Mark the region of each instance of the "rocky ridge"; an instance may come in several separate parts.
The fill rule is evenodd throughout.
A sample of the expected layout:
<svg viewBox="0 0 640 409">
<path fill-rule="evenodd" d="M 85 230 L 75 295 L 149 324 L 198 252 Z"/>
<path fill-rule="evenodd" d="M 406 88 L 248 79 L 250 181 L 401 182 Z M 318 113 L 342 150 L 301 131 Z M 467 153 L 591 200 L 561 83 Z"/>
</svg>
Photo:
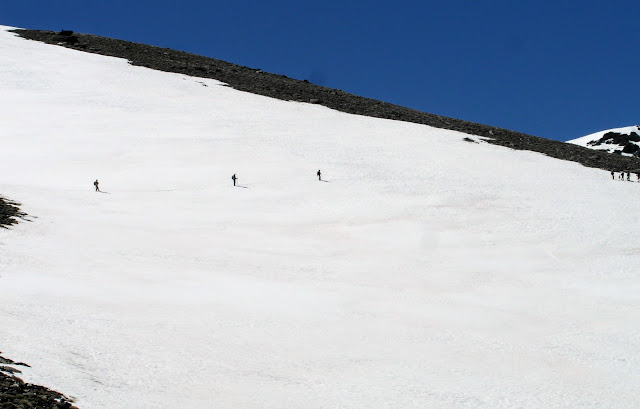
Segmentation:
<svg viewBox="0 0 640 409">
<path fill-rule="evenodd" d="M 260 69 L 246 67 L 215 59 L 181 51 L 69 31 L 60 32 L 18 29 L 12 31 L 21 37 L 87 52 L 126 59 L 132 64 L 162 71 L 218 80 L 236 89 L 273 98 L 319 104 L 345 113 L 417 123 L 483 137 L 490 143 L 514 149 L 538 152 L 558 159 L 577 162 L 588 167 L 617 171 L 634 171 L 640 167 L 640 163 L 637 159 L 600 152 L 579 146 L 504 129 L 423 112 L 385 102 L 358 96 L 339 90 L 318 86 L 307 81 L 265 72 Z"/>
</svg>

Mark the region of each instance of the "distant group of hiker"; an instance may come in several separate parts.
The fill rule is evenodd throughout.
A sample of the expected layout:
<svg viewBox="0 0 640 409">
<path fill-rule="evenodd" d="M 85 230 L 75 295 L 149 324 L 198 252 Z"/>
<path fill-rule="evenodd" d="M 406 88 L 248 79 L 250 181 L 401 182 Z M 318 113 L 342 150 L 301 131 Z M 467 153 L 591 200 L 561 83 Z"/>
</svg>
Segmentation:
<svg viewBox="0 0 640 409">
<path fill-rule="evenodd" d="M 96 192 L 101 192 L 99 188 L 99 182 L 97 178 L 93 183 Z M 238 179 L 239 179 L 235 173 L 234 173 L 231 178 L 233 182 L 233 186 L 236 186 L 236 183 Z M 318 178 L 319 181 L 322 181 L 321 176 L 321 170 L 318 170 L 316 174 Z"/>
<path fill-rule="evenodd" d="M 631 181 L 631 172 L 626 171 L 628 172 L 623 171 L 622 173 L 621 171 L 618 177 L 619 180 L 625 180 L 625 173 L 626 175 L 626 179 L 627 181 Z M 615 173 L 616 172 L 612 170 L 611 173 L 612 179 L 615 180 L 616 178 Z M 640 172 L 636 172 L 637 180 L 637 182 L 640 182 Z"/>
</svg>

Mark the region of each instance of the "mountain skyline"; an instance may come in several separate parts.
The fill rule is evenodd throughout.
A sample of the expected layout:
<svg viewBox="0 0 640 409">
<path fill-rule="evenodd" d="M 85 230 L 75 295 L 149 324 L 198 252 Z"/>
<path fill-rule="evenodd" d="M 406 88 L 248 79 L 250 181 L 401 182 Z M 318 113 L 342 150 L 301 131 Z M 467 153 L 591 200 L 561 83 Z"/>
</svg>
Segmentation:
<svg viewBox="0 0 640 409">
<path fill-rule="evenodd" d="M 637 15 L 640 7 L 632 1 L 579 4 L 545 1 L 523 4 L 503 1 L 478 3 L 462 2 L 430 3 L 411 1 L 375 5 L 359 1 L 346 3 L 333 1 L 305 5 L 291 1 L 214 3 L 194 0 L 179 3 L 150 1 L 94 3 L 65 2 L 58 4 L 27 1 L 5 5 L 0 23 L 23 28 L 58 30 L 66 29 L 182 50 L 276 73 L 430 113 L 476 122 L 552 139 L 565 141 L 602 130 L 638 124 L 635 96 L 639 90 L 635 70 L 640 63 L 635 47 L 640 41 L 639 34 L 624 24 L 628 16 Z"/>
</svg>

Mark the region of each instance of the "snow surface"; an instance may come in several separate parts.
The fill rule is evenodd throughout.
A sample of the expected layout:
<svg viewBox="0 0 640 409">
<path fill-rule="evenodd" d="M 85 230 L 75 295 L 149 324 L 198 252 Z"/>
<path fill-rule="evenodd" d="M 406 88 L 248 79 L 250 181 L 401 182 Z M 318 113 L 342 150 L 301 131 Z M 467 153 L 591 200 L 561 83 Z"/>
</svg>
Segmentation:
<svg viewBox="0 0 640 409">
<path fill-rule="evenodd" d="M 31 364 L 24 377 L 74 397 L 82 409 L 109 408 L 637 408 L 640 403 L 640 307 L 639 184 L 611 180 L 609 173 L 537 154 L 462 140 L 467 135 L 420 125 L 344 114 L 315 105 L 281 101 L 236 91 L 216 81 L 134 67 L 125 61 L 20 39 L 4 28 L 0 33 L 0 194 L 19 202 L 33 220 L 0 232 L 0 347 L 6 357 Z M 98 177 L 106 194 L 94 193 L 92 183 Z M 241 187 L 232 187 L 231 174 L 237 173 Z M 327 182 L 319 182 L 314 174 L 320 168 Z"/>
<path fill-rule="evenodd" d="M 594 142 L 599 140 L 606 134 L 612 132 L 624 135 L 631 135 L 631 133 L 640 133 L 640 126 L 630 126 L 626 127 L 618 128 L 601 131 L 568 141 L 566 142 L 597 150 L 605 150 L 609 152 L 621 151 L 625 146 L 604 144 L 593 146 L 595 145 L 589 145 L 590 142 Z"/>
</svg>

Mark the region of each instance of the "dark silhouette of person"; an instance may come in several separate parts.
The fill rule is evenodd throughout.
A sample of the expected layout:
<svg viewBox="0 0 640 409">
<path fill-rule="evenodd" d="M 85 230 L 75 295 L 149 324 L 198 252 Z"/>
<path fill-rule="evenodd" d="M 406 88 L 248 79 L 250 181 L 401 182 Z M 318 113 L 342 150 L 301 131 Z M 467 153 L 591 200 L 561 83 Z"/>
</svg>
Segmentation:
<svg viewBox="0 0 640 409">
<path fill-rule="evenodd" d="M 620 181 L 621 180 L 624 180 L 624 172 L 621 172 L 619 176 Z"/>
<path fill-rule="evenodd" d="M 236 180 L 238 179 L 236 175 L 237 174 L 233 174 L 233 176 L 231 177 L 233 181 L 233 185 L 236 186 Z"/>
<path fill-rule="evenodd" d="M 630 172 L 627 172 L 627 181 L 630 181 Z"/>
<path fill-rule="evenodd" d="M 614 171 L 611 171 L 612 180 L 613 179 L 615 179 L 615 176 Z"/>
<path fill-rule="evenodd" d="M 319 169 L 317 172 L 318 180 L 321 180 L 321 172 Z"/>
<path fill-rule="evenodd" d="M 98 192 L 100 191 L 99 187 L 99 183 L 97 178 L 93 183 L 95 187 L 95 191 Z"/>
</svg>

